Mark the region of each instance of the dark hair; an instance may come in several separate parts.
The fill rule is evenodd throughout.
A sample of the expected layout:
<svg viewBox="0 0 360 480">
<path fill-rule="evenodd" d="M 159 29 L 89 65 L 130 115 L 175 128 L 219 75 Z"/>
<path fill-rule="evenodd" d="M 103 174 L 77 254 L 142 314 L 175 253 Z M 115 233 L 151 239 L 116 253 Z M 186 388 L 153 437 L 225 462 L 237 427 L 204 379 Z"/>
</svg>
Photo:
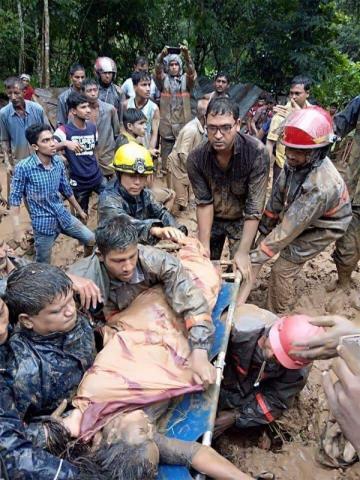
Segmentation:
<svg viewBox="0 0 360 480">
<path fill-rule="evenodd" d="M 233 102 L 228 98 L 224 97 L 215 98 L 210 101 L 206 112 L 206 119 L 210 114 L 214 115 L 222 115 L 229 114 L 233 115 L 235 122 L 239 116 L 239 112 L 238 105 Z"/>
<path fill-rule="evenodd" d="M 135 60 L 135 64 L 134 64 L 135 66 L 139 65 L 142 66 L 148 64 L 149 64 L 149 62 L 147 58 L 143 56 L 137 56 Z"/>
<path fill-rule="evenodd" d="M 21 90 L 23 90 L 25 89 L 25 85 L 21 79 L 20 77 L 12 76 L 5 79 L 4 84 L 5 88 L 11 88 L 16 86 L 17 84 Z"/>
<path fill-rule="evenodd" d="M 215 75 L 214 80 L 215 81 L 219 78 L 223 77 L 227 79 L 226 80 L 229 84 L 229 77 L 227 73 L 221 71 L 219 72 Z"/>
<path fill-rule="evenodd" d="M 73 63 L 75 64 L 72 64 L 69 70 L 69 74 L 72 76 L 74 75 L 76 71 L 83 71 L 85 74 L 85 70 L 84 66 L 78 63 Z"/>
<path fill-rule="evenodd" d="M 298 75 L 293 78 L 290 84 L 290 86 L 298 85 L 302 85 L 304 86 L 304 90 L 307 92 L 310 90 L 312 83 L 311 79 L 309 77 L 302 75 Z"/>
<path fill-rule="evenodd" d="M 68 276 L 58 267 L 52 265 L 37 263 L 30 263 L 30 264 L 20 267 L 10 273 L 7 282 L 4 300 L 8 307 L 10 316 L 10 322 L 13 324 L 17 323 L 19 314 L 36 315 L 49 304 L 58 296 L 64 296 L 68 294 L 72 287 L 72 282 Z"/>
<path fill-rule="evenodd" d="M 99 83 L 93 78 L 87 78 L 82 82 L 81 87 L 81 91 L 84 92 L 85 92 L 86 87 L 90 86 L 94 86 L 94 85 L 98 87 L 99 89 Z"/>
<path fill-rule="evenodd" d="M 131 245 L 134 245 L 138 243 L 138 234 L 135 226 L 126 216 L 120 216 L 112 218 L 100 224 L 96 230 L 95 233 L 96 244 L 100 252 L 104 256 L 111 251 L 116 250 L 124 250 Z"/>
<path fill-rule="evenodd" d="M 133 124 L 138 121 L 147 119 L 145 115 L 142 110 L 139 110 L 135 108 L 129 108 L 123 112 L 123 124 L 126 129 L 127 123 Z"/>
<path fill-rule="evenodd" d="M 134 86 L 139 84 L 142 81 L 151 81 L 151 77 L 149 73 L 145 71 L 140 71 L 142 72 L 133 72 L 131 76 L 132 80 Z"/>
<path fill-rule="evenodd" d="M 37 144 L 40 134 L 44 131 L 50 131 L 51 133 L 51 127 L 47 124 L 34 124 L 25 129 L 25 136 L 30 145 Z"/>
<path fill-rule="evenodd" d="M 83 94 L 82 94 L 75 92 L 71 92 L 66 102 L 69 109 L 76 108 L 80 105 L 89 102 L 88 98 Z"/>
</svg>

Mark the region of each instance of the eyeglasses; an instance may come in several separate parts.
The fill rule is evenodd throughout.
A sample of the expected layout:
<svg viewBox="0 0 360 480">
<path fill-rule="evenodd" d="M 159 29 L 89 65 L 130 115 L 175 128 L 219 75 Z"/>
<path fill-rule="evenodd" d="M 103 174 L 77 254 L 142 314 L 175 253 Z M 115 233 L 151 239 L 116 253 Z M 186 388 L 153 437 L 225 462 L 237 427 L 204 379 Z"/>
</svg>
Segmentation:
<svg viewBox="0 0 360 480">
<path fill-rule="evenodd" d="M 211 125 L 206 126 L 206 131 L 207 129 L 208 134 L 215 135 L 218 131 L 222 134 L 224 135 L 230 132 L 232 128 L 236 125 L 236 121 L 233 125 L 225 124 L 227 125 L 218 126 L 220 127 Z"/>
</svg>

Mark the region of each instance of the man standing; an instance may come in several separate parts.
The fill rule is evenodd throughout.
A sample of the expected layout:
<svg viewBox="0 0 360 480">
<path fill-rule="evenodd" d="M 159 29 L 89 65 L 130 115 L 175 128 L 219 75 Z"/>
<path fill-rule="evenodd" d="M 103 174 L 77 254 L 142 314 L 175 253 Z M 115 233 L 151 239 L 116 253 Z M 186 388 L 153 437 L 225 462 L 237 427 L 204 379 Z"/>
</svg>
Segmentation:
<svg viewBox="0 0 360 480">
<path fill-rule="evenodd" d="M 259 226 L 259 230 L 262 235 L 259 240 L 257 248 L 251 254 L 251 259 L 255 272 L 259 271 L 262 265 L 279 253 L 279 257 L 272 266 L 268 292 L 268 309 L 276 313 L 288 312 L 294 293 L 294 283 L 305 263 L 319 254 L 329 245 L 343 236 L 351 220 L 351 206 L 347 189 L 344 181 L 330 160 L 326 155 L 330 144 L 333 140 L 332 120 L 328 112 L 318 107 L 309 107 L 294 111 L 287 119 L 284 127 L 283 142 L 286 148 L 286 164 L 274 186 Z"/>
<path fill-rule="evenodd" d="M 82 90 L 88 100 L 90 109 L 90 121 L 96 124 L 98 135 L 98 140 L 95 151 L 102 172 L 105 177 L 110 178 L 114 172 L 109 166 L 113 159 L 115 151 L 115 141 L 120 132 L 120 125 L 117 112 L 114 106 L 99 99 L 99 84 L 93 79 L 86 79 L 82 85 Z"/>
<path fill-rule="evenodd" d="M 352 206 L 352 220 L 344 236 L 336 242 L 336 249 L 334 253 L 334 258 L 338 274 L 338 286 L 342 288 L 348 287 L 350 283 L 351 274 L 355 269 L 360 258 L 360 96 L 356 96 L 343 111 L 335 115 L 334 120 L 337 135 L 344 137 L 355 128 L 355 134 L 348 164 L 349 170 L 349 174 L 347 180 Z"/>
<path fill-rule="evenodd" d="M 122 122 L 122 108 L 123 96 L 121 88 L 114 83 L 116 78 L 117 68 L 114 60 L 108 57 L 97 57 L 94 67 L 95 73 L 98 78 L 99 84 L 99 99 L 114 106 L 118 113 L 119 122 Z"/>
<path fill-rule="evenodd" d="M 157 57 L 155 68 L 155 82 L 157 87 L 161 93 L 160 102 L 160 126 L 161 148 L 161 156 L 163 165 L 166 165 L 167 158 L 173 148 L 176 139 L 182 127 L 192 119 L 190 100 L 190 94 L 194 86 L 197 75 L 187 46 L 181 46 L 180 50 L 183 56 L 186 66 L 186 73 L 183 73 L 182 61 L 179 54 L 169 54 L 166 46 Z"/>
<path fill-rule="evenodd" d="M 48 125 L 36 124 L 26 129 L 26 137 L 35 152 L 29 157 L 23 160 L 16 166 L 11 187 L 10 203 L 14 232 L 14 239 L 20 243 L 23 235 L 20 229 L 20 206 L 23 199 L 27 202 L 35 240 L 36 262 L 50 263 L 52 247 L 58 235 L 62 233 L 77 239 L 86 246 L 92 246 L 94 242 L 94 234 L 69 212 L 65 207 L 61 199 L 60 194 L 66 198 L 78 213 L 81 219 L 86 221 L 86 214 L 77 203 L 67 179 L 64 166 L 60 157 L 56 156 L 56 143 Z"/>
<path fill-rule="evenodd" d="M 65 125 L 68 121 L 68 115 L 69 111 L 68 109 L 67 100 L 70 94 L 74 92 L 81 93 L 81 86 L 86 76 L 85 70 L 83 66 L 75 62 L 70 68 L 69 74 L 70 80 L 70 87 L 66 90 L 58 97 L 57 114 L 57 125 Z"/>
<path fill-rule="evenodd" d="M 150 150 L 154 150 L 156 148 L 160 118 L 159 107 L 150 99 L 151 85 L 151 76 L 146 72 L 141 72 L 134 72 L 132 75 L 132 81 L 135 92 L 135 97 L 130 98 L 124 102 L 125 109 L 132 109 L 134 108 L 142 111 L 146 119 L 145 136 L 144 146 Z"/>
<path fill-rule="evenodd" d="M 270 158 L 272 160 L 275 146 L 275 158 L 273 178 L 274 182 L 276 180 L 284 166 L 285 160 L 285 147 L 280 140 L 281 134 L 281 126 L 286 118 L 294 110 L 310 107 L 310 103 L 307 100 L 310 94 L 311 80 L 306 77 L 301 75 L 293 78 L 290 85 L 289 100 L 285 107 L 279 108 L 277 113 L 273 116 L 267 136 L 266 146 L 269 152 Z"/>
<path fill-rule="evenodd" d="M 234 258 L 237 267 L 245 278 L 249 278 L 251 271 L 249 252 L 255 237 L 264 206 L 269 169 L 269 156 L 264 146 L 256 139 L 240 133 L 239 128 L 238 108 L 228 98 L 216 98 L 209 103 L 206 114 L 208 142 L 198 147 L 189 154 L 187 165 L 190 181 L 194 192 L 197 205 L 198 236 L 200 241 L 209 252 L 212 259 L 220 259 L 225 239 L 228 238 L 231 258 Z"/>
<path fill-rule="evenodd" d="M 5 158 L 5 162 L 9 173 L 11 174 L 15 165 L 21 160 L 26 158 L 31 154 L 30 147 L 25 134 L 25 130 L 32 125 L 40 123 L 43 124 L 48 122 L 42 107 L 37 103 L 24 99 L 24 85 L 20 79 L 16 77 L 10 77 L 4 81 L 6 93 L 9 99 L 9 103 L 0 110 L 0 127 L 1 143 Z"/>
<path fill-rule="evenodd" d="M 181 130 L 173 148 L 168 158 L 168 167 L 170 175 L 170 187 L 175 190 L 176 196 L 176 205 L 179 210 L 185 210 L 188 204 L 190 196 L 190 183 L 187 171 L 187 160 L 189 153 L 202 143 L 205 139 L 205 132 L 204 128 L 205 122 L 205 117 L 208 101 L 204 99 L 198 101 L 197 108 L 197 116 L 185 125 Z"/>
<path fill-rule="evenodd" d="M 87 97 L 81 94 L 76 93 L 72 93 L 67 100 L 69 111 L 72 116 L 72 121 L 59 127 L 55 132 L 55 139 L 59 142 L 57 146 L 57 150 L 65 150 L 65 154 L 69 167 L 70 181 L 79 204 L 86 214 L 88 213 L 89 202 L 92 192 L 99 194 L 103 191 L 106 185 L 106 181 L 102 174 L 94 152 L 97 141 L 97 130 L 95 124 L 88 121 L 90 117 L 90 109 Z"/>
<path fill-rule="evenodd" d="M 218 72 L 215 77 L 214 80 L 214 91 L 209 94 L 208 94 L 203 97 L 209 100 L 220 97 L 230 97 L 229 93 L 229 89 L 230 85 L 229 78 L 227 74 L 223 72 Z"/>
<path fill-rule="evenodd" d="M 134 68 L 134 72 L 132 73 L 139 72 L 149 72 L 149 64 L 148 59 L 142 56 L 138 56 L 135 61 Z M 124 95 L 128 98 L 135 97 L 135 92 L 132 77 L 129 77 L 123 84 L 121 88 Z M 153 79 L 151 79 L 150 88 L 150 98 L 155 101 L 156 91 L 156 87 L 155 83 Z"/>
</svg>

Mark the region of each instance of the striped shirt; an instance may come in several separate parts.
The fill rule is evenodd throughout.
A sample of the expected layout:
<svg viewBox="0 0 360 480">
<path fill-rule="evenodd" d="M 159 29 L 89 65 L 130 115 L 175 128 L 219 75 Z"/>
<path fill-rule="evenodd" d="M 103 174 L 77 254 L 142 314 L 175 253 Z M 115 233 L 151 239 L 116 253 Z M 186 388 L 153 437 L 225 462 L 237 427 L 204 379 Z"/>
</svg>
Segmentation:
<svg viewBox="0 0 360 480">
<path fill-rule="evenodd" d="M 47 235 L 52 235 L 57 232 L 62 228 L 67 228 L 71 222 L 71 214 L 65 207 L 60 194 L 67 198 L 71 197 L 73 193 L 72 189 L 67 179 L 63 162 L 59 156 L 53 156 L 50 164 L 48 168 L 43 165 L 37 155 L 34 154 L 23 160 L 16 166 L 12 181 L 9 202 L 11 206 L 20 206 L 23 198 L 25 198 L 27 202 L 34 231 L 40 233 Z"/>
</svg>

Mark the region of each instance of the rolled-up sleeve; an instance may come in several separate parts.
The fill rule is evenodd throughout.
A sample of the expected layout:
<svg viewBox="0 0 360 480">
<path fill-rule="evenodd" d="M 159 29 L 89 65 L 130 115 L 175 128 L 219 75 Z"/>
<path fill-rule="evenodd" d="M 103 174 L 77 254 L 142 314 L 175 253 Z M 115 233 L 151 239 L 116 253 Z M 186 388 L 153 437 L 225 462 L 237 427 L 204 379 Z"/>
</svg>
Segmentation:
<svg viewBox="0 0 360 480">
<path fill-rule="evenodd" d="M 199 166 L 199 155 L 196 149 L 189 154 L 187 162 L 187 168 L 188 174 L 195 197 L 196 203 L 199 205 L 204 205 L 213 203 L 213 197 L 211 189 L 209 183 L 206 178 L 205 173 Z"/>
<path fill-rule="evenodd" d="M 254 165 L 249 175 L 248 192 L 245 204 L 244 215 L 245 220 L 250 219 L 261 219 L 264 208 L 270 167 L 270 160 L 269 155 L 265 147 L 259 146 Z"/>
</svg>

